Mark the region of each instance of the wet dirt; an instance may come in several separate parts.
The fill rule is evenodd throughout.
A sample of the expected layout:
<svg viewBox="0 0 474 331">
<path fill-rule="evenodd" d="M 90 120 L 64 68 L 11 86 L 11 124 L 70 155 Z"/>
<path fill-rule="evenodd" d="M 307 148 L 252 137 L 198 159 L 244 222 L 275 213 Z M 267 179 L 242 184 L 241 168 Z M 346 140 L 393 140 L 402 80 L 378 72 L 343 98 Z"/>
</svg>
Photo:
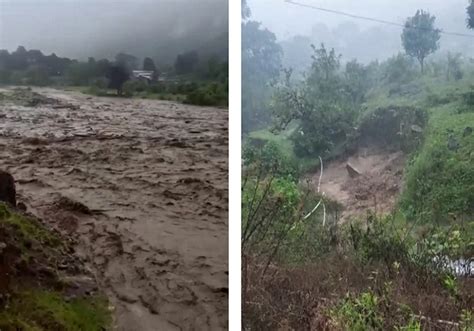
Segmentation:
<svg viewBox="0 0 474 331">
<path fill-rule="evenodd" d="M 323 174 L 320 191 L 325 193 L 328 197 L 340 203 L 343 207 L 340 219 L 344 221 L 359 217 L 364 217 L 369 209 L 379 215 L 388 214 L 394 207 L 402 187 L 403 177 L 403 171 L 406 160 L 405 154 L 399 151 L 390 151 L 375 147 L 363 147 L 349 157 L 324 164 Z M 309 175 L 313 186 L 317 191 L 320 172 Z M 347 167 L 348 163 L 360 173 L 360 176 L 350 177 Z"/>
<path fill-rule="evenodd" d="M 13 174 L 17 182 L 17 197 L 29 210 L 76 240 L 78 253 L 95 274 L 100 285 L 108 295 L 115 308 L 116 330 L 222 330 L 227 328 L 228 316 L 228 111 L 223 109 L 188 106 L 165 101 L 91 97 L 79 93 L 43 88 L 33 91 L 56 102 L 26 106 L 3 100 L 0 104 L 0 168 Z"/>
</svg>

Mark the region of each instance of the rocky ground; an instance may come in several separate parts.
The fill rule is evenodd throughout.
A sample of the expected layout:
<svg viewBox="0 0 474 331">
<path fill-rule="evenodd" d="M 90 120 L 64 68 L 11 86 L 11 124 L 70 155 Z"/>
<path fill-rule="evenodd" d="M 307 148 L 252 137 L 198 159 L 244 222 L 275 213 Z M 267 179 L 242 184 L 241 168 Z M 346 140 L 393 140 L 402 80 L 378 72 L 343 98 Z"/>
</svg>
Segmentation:
<svg viewBox="0 0 474 331">
<path fill-rule="evenodd" d="M 72 92 L 44 89 L 32 91 L 3 89 L 0 101 L 0 169 L 10 172 L 16 178 L 18 202 L 24 204 L 29 211 L 75 239 L 77 252 L 94 273 L 115 308 L 116 325 L 119 330 L 218 330 L 227 329 L 228 271 L 228 174 L 228 112 L 223 109 L 187 106 L 164 101 L 91 97 Z"/>
</svg>

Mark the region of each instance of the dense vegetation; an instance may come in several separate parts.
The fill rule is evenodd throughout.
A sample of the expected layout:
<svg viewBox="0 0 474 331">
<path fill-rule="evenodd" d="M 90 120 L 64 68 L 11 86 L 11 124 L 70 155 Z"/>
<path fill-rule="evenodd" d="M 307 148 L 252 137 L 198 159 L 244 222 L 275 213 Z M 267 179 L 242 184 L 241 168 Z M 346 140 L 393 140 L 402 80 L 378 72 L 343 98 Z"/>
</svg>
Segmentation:
<svg viewBox="0 0 474 331">
<path fill-rule="evenodd" d="M 244 176 L 242 190 L 242 269 L 244 327 L 253 330 L 291 329 L 299 330 L 470 330 L 474 328 L 472 309 L 474 301 L 472 274 L 474 223 L 474 169 L 472 165 L 474 145 L 474 65 L 460 54 L 430 55 L 438 49 L 439 36 L 434 17 L 422 10 L 406 22 L 402 40 L 407 54 L 397 54 L 383 62 L 375 61 L 369 64 L 347 61 L 335 50 L 313 45 L 312 65 L 303 75 L 296 75 L 288 68 L 271 77 L 276 82 L 266 86 L 263 94 L 245 92 L 251 85 L 243 90 L 243 103 L 249 107 L 243 115 L 244 137 Z M 307 172 L 352 154 L 360 145 L 404 153 L 409 158 L 404 170 L 403 190 L 393 210 L 384 216 L 367 209 L 361 216 L 341 222 L 340 213 L 345 207 L 323 195 L 305 180 Z M 278 60 L 281 51 L 271 32 L 255 25 L 258 42 Z M 258 54 L 250 50 L 252 63 L 258 63 Z M 255 45 L 255 39 L 249 38 L 248 45 Z M 262 52 L 265 58 L 272 58 L 271 54 Z M 248 9 L 243 16 L 248 24 Z M 243 81 L 252 82 L 251 78 L 245 78 L 245 68 Z"/>
<path fill-rule="evenodd" d="M 200 60 L 197 52 L 190 52 L 178 55 L 173 67 L 158 69 L 152 58 L 146 57 L 141 65 L 138 58 L 130 54 L 118 53 L 114 60 L 89 58 L 87 62 L 83 62 L 66 58 L 62 58 L 55 55 L 44 55 L 40 50 L 27 50 L 21 46 L 11 53 L 5 50 L 0 50 L 0 84 L 9 85 L 54 86 L 80 86 L 83 92 L 101 96 L 111 94 L 110 88 L 120 96 L 130 97 L 134 96 L 175 100 L 200 105 L 213 105 L 226 106 L 228 97 L 228 63 L 220 61 L 217 57 L 208 57 Z M 135 79 L 132 74 L 132 70 L 141 70 L 154 71 L 155 80 L 148 81 Z"/>
</svg>

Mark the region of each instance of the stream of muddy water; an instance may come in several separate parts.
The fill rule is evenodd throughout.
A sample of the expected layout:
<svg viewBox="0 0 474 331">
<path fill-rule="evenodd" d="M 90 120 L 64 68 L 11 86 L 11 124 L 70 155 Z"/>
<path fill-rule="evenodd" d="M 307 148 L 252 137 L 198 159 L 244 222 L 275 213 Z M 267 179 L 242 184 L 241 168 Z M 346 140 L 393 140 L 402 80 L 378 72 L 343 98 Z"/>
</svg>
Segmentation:
<svg viewBox="0 0 474 331">
<path fill-rule="evenodd" d="M 10 100 L 0 102 L 0 169 L 10 172 L 16 178 L 18 200 L 26 205 L 28 210 L 69 235 L 76 244 L 77 252 L 93 271 L 112 304 L 118 330 L 222 330 L 227 328 L 228 270 L 228 110 L 190 106 L 163 101 L 96 97 L 51 89 L 34 89 L 45 99 L 26 107 Z M 75 201 L 80 208 L 76 207 L 63 201 Z"/>
</svg>

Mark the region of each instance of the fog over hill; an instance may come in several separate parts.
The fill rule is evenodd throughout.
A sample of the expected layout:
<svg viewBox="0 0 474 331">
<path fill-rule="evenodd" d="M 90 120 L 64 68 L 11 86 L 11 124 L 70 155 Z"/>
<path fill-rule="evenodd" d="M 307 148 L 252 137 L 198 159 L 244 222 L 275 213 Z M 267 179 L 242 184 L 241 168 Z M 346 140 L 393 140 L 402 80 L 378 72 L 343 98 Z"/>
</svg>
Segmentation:
<svg viewBox="0 0 474 331">
<path fill-rule="evenodd" d="M 196 49 L 204 56 L 216 53 L 222 57 L 227 57 L 228 9 L 228 0 L 122 0 L 118 1 L 106 0 L 35 0 L 0 0 L 0 49 L 14 50 L 19 44 L 29 49 L 39 49 L 48 54 L 54 52 L 58 55 L 81 59 L 85 59 L 90 56 L 112 58 L 119 52 L 127 52 L 139 57 L 152 56 L 159 63 L 171 64 L 178 53 Z"/>
<path fill-rule="evenodd" d="M 376 59 L 382 60 L 402 50 L 400 35 L 402 28 L 368 21 L 353 19 L 348 17 L 301 7 L 287 3 L 283 0 L 247 0 L 252 12 L 251 20 L 261 21 L 263 26 L 275 33 L 285 52 L 284 65 L 300 68 L 309 64 L 311 52 L 310 43 L 318 44 L 323 43 L 330 47 L 334 47 L 347 60 L 354 58 L 366 63 Z M 393 22 L 404 23 L 407 17 L 414 15 L 417 9 L 424 9 L 437 16 L 436 25 L 441 30 L 470 34 L 473 38 L 469 38 L 446 35 L 442 35 L 439 56 L 443 56 L 447 51 L 463 53 L 467 57 L 474 57 L 474 37 L 474 32 L 466 28 L 466 10 L 469 0 L 461 0 L 438 1 L 430 0 L 408 0 L 404 1 L 390 0 L 362 0 L 358 1 L 344 0 L 301 0 L 300 3 Z"/>
</svg>

